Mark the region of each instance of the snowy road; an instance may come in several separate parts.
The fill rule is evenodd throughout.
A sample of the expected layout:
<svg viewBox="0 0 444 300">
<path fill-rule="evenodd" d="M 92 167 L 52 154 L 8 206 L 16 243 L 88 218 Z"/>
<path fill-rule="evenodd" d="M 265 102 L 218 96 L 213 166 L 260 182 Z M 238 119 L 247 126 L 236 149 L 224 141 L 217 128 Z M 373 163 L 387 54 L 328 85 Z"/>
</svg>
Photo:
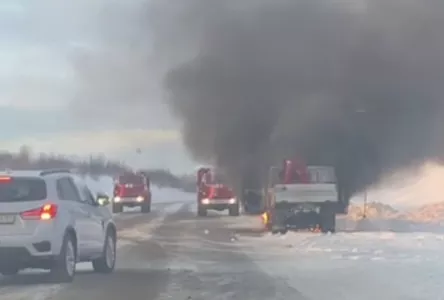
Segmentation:
<svg viewBox="0 0 444 300">
<path fill-rule="evenodd" d="M 394 233 L 390 232 L 340 233 L 332 236 L 303 233 L 290 233 L 284 237 L 263 235 L 259 232 L 260 225 L 257 217 L 229 217 L 225 214 L 214 213 L 205 218 L 197 218 L 192 197 L 184 201 L 159 203 L 155 205 L 152 213 L 145 215 L 135 212 L 125 213 L 116 217 L 119 228 L 119 252 L 116 273 L 109 275 L 93 274 L 88 264 L 79 265 L 80 270 L 73 284 L 63 285 L 45 284 L 45 277 L 40 274 L 25 273 L 13 278 L 0 280 L 0 299 L 5 300 L 72 300 L 83 299 L 106 300 L 120 299 L 168 300 L 223 300 L 227 299 L 252 300 L 288 299 L 301 300 L 324 300 L 341 299 L 366 300 L 372 299 L 435 300 L 444 299 L 444 294 L 441 285 L 444 274 L 444 236 L 430 233 Z"/>
</svg>

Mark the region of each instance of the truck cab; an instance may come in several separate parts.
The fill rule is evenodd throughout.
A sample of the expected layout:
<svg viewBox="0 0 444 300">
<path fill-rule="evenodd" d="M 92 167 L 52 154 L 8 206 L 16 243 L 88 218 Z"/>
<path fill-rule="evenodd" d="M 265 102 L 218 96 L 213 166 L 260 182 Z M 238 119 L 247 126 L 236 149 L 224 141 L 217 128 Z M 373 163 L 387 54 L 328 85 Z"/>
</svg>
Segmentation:
<svg viewBox="0 0 444 300">
<path fill-rule="evenodd" d="M 239 202 L 233 190 L 229 185 L 226 176 L 222 173 L 210 168 L 200 168 L 197 173 L 197 194 L 198 216 L 206 216 L 208 210 L 218 210 L 216 211 L 228 210 L 230 216 L 235 216 L 239 215 Z"/>
<path fill-rule="evenodd" d="M 123 211 L 123 207 L 140 207 L 142 212 L 146 213 L 150 212 L 151 208 L 151 198 L 150 181 L 148 177 L 143 174 L 139 173 L 126 173 L 120 175 L 115 179 L 113 197 L 113 213 L 119 213 Z"/>
</svg>

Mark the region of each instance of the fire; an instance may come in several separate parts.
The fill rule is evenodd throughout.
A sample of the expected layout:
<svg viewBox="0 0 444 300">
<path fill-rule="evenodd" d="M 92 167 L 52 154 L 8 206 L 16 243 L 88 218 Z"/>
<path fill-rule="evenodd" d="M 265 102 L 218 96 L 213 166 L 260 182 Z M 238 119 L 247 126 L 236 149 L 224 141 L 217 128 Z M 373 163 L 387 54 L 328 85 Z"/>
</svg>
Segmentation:
<svg viewBox="0 0 444 300">
<path fill-rule="evenodd" d="M 261 217 L 263 224 L 268 224 L 269 218 L 267 212 L 264 212 L 261 216 Z"/>
</svg>

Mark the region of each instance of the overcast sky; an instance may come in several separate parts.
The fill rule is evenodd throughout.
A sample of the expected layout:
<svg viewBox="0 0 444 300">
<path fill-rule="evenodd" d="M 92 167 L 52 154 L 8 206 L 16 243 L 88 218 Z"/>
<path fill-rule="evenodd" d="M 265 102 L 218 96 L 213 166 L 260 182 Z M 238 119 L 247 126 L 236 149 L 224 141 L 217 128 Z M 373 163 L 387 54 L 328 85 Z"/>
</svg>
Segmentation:
<svg viewBox="0 0 444 300">
<path fill-rule="evenodd" d="M 0 5 L 0 119 L 3 128 L 0 132 L 0 148 L 15 151 L 22 144 L 30 145 L 36 152 L 49 152 L 82 155 L 103 152 L 110 157 L 122 159 L 133 165 L 163 166 L 185 172 L 192 164 L 187 157 L 181 143 L 177 125 L 160 99 L 161 95 L 155 87 L 140 79 L 149 76 L 145 68 L 131 68 L 126 65 L 137 64 L 126 59 L 129 43 L 139 38 L 140 22 L 131 23 L 143 4 L 142 0 L 71 0 L 67 1 L 51 0 L 1 0 Z M 143 107 L 133 105 L 131 97 L 141 96 L 150 98 Z M 143 44 L 134 50 L 144 54 L 148 50 L 149 38 L 147 34 Z M 120 105 L 106 103 L 109 95 L 123 98 Z M 127 92 L 141 86 L 143 90 L 138 95 Z M 119 83 L 131 76 L 139 78 L 130 80 L 132 85 Z M 111 76 L 110 73 L 125 73 L 124 77 Z M 136 148 L 143 148 L 143 155 L 136 155 Z M 117 61 L 122 62 L 126 69 L 118 68 Z M 90 76 L 99 74 L 100 81 Z M 115 51 L 108 57 L 102 53 L 111 53 L 110 49 Z"/>
</svg>

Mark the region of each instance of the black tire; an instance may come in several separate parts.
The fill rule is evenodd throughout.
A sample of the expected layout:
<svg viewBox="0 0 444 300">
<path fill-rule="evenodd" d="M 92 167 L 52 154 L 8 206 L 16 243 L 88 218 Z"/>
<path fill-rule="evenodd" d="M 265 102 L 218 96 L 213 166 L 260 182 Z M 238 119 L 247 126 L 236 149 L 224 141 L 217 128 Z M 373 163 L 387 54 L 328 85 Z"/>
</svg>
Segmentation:
<svg viewBox="0 0 444 300">
<path fill-rule="evenodd" d="M 121 204 L 113 203 L 112 206 L 112 212 L 115 213 L 122 213 L 123 211 L 123 205 Z"/>
<path fill-rule="evenodd" d="M 240 214 L 240 208 L 238 204 L 234 204 L 236 205 L 230 205 L 229 210 L 229 216 L 239 216 Z"/>
<path fill-rule="evenodd" d="M 76 270 L 77 254 L 77 247 L 73 234 L 67 233 L 64 238 L 60 253 L 56 258 L 53 265 L 51 269 L 51 274 L 54 281 L 63 283 L 72 282 L 74 278 Z"/>
<path fill-rule="evenodd" d="M 115 270 L 116 256 L 116 236 L 113 230 L 108 229 L 103 248 L 103 252 L 100 258 L 93 260 L 92 263 L 94 271 L 100 273 L 111 273 Z M 108 261 L 108 254 L 110 259 L 113 259 Z"/>
<path fill-rule="evenodd" d="M 206 208 L 199 205 L 198 208 L 198 215 L 199 217 L 203 217 L 207 216 L 207 210 Z"/>
<path fill-rule="evenodd" d="M 288 230 L 286 227 L 280 226 L 273 226 L 272 224 L 271 229 L 271 233 L 275 235 L 276 234 L 285 234 L 289 231 Z"/>
<path fill-rule="evenodd" d="M 272 230 L 272 225 L 269 219 L 264 223 L 264 224 L 264 226 L 266 231 L 271 232 Z M 267 217 L 269 218 L 269 214 L 268 212 L 267 214 L 268 215 Z"/>
<path fill-rule="evenodd" d="M 334 212 L 330 211 L 331 212 L 326 212 L 322 214 L 321 215 L 320 229 L 322 233 L 335 233 L 336 231 L 336 216 Z"/>
<path fill-rule="evenodd" d="M 270 220 L 270 224 L 269 226 L 271 229 L 272 234 L 276 234 L 280 233 L 282 234 L 286 234 L 288 230 L 286 226 L 284 221 L 283 214 L 280 210 L 276 209 L 270 211 L 269 216 Z"/>
<path fill-rule="evenodd" d="M 141 212 L 143 213 L 147 213 L 151 212 L 151 203 L 143 203 L 141 206 Z"/>
<path fill-rule="evenodd" d="M 18 274 L 20 270 L 19 269 L 18 267 L 10 266 L 6 267 L 5 267 L 1 269 L 0 270 L 0 274 L 4 276 L 14 276 Z"/>
</svg>

